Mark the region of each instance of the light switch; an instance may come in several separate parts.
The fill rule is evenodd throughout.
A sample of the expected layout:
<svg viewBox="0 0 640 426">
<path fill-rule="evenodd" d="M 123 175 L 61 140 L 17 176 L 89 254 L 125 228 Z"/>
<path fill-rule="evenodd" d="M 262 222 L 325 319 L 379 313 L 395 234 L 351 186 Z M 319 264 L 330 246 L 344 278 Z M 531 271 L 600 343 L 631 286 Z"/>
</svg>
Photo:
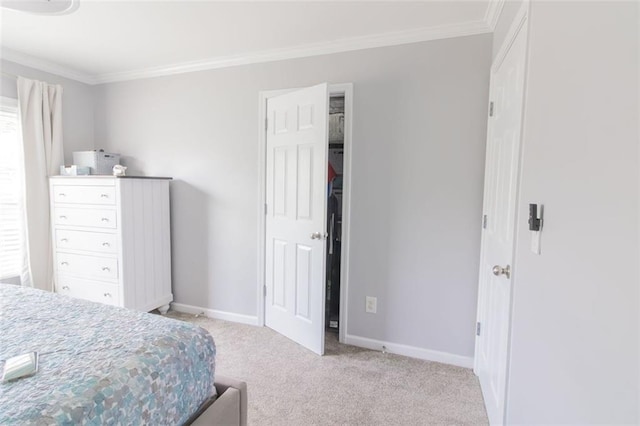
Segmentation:
<svg viewBox="0 0 640 426">
<path fill-rule="evenodd" d="M 544 205 L 533 204 L 529 204 L 529 217 L 528 221 L 529 229 L 531 232 L 531 250 L 534 254 L 541 255 L 541 236 L 543 227 Z"/>
</svg>

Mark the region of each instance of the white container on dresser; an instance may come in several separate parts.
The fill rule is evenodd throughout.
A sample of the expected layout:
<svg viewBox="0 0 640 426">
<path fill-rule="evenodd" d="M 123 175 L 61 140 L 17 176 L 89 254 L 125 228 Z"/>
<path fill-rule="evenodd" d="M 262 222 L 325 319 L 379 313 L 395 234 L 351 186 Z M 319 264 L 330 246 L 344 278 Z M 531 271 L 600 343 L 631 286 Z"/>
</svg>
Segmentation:
<svg viewBox="0 0 640 426">
<path fill-rule="evenodd" d="M 52 228 L 54 247 L 55 288 L 58 293 L 142 311 L 148 311 L 158 308 L 164 315 L 173 299 L 171 288 L 169 178 L 90 176 L 56 176 L 50 178 Z"/>
</svg>

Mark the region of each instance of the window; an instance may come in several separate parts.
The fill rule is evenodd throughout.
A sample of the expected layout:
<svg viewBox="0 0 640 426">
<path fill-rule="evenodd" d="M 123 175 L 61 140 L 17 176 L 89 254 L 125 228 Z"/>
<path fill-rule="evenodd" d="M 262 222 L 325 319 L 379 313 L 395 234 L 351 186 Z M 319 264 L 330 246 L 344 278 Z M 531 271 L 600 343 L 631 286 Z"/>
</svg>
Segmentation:
<svg viewBox="0 0 640 426">
<path fill-rule="evenodd" d="M 23 249 L 24 244 L 23 189 L 22 151 L 19 136 L 19 125 L 17 101 L 13 99 L 1 97 L 0 102 L 0 280 L 19 283 L 24 256 Z"/>
</svg>

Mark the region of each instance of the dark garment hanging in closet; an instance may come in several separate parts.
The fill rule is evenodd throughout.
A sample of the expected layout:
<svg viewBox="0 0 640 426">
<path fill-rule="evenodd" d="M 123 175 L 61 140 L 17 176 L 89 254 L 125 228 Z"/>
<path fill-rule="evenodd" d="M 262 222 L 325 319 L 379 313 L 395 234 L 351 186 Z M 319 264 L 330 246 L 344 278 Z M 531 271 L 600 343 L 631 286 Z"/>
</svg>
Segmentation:
<svg viewBox="0 0 640 426">
<path fill-rule="evenodd" d="M 329 197 L 328 202 L 327 217 L 328 221 L 327 226 L 327 230 L 329 237 L 327 240 L 327 284 L 330 284 L 327 294 L 329 295 L 329 317 L 332 318 L 339 316 L 340 280 L 340 258 L 341 254 L 340 237 L 339 211 L 339 205 L 337 197 L 332 193 Z"/>
</svg>

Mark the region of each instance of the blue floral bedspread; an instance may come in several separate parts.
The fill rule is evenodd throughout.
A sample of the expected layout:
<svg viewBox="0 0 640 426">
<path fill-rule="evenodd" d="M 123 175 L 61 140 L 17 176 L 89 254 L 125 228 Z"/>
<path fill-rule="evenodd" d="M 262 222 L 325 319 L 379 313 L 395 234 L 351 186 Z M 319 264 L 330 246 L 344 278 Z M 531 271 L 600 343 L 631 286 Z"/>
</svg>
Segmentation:
<svg viewBox="0 0 640 426">
<path fill-rule="evenodd" d="M 215 344 L 207 331 L 191 324 L 155 315 L 95 303 L 14 285 L 0 284 L 0 372 L 6 359 L 30 351 L 39 352 L 39 370 L 35 375 L 0 384 L 0 424 L 121 425 L 181 425 L 214 393 Z"/>
</svg>

